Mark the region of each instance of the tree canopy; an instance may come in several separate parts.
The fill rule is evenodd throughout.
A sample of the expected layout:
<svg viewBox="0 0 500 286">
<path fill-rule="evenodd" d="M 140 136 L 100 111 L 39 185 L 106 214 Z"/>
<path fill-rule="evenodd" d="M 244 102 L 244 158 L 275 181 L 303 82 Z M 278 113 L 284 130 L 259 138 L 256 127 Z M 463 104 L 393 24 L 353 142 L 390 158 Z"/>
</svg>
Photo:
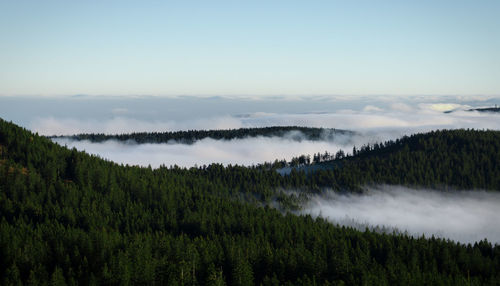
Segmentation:
<svg viewBox="0 0 500 286">
<path fill-rule="evenodd" d="M 291 188 L 307 191 L 321 191 L 322 186 L 339 190 L 356 190 L 361 186 L 372 183 L 387 183 L 413 185 L 452 185 L 465 188 L 499 190 L 498 172 L 500 132 L 466 130 L 440 131 L 416 135 L 382 145 L 362 148 L 353 155 L 326 162 L 337 165 L 330 169 L 309 173 L 294 171 L 282 177 L 271 164 L 254 167 L 212 165 L 195 168 L 163 167 L 156 169 L 119 165 L 74 149 L 70 150 L 6 121 L 0 120 L 0 278 L 3 285 L 101 285 L 413 285 L 498 285 L 500 281 L 500 246 L 484 241 L 466 245 L 438 238 L 413 237 L 403 234 L 381 234 L 367 230 L 363 232 L 332 224 L 321 218 L 294 215 L 272 207 L 267 202 L 277 196 L 280 190 Z"/>
</svg>

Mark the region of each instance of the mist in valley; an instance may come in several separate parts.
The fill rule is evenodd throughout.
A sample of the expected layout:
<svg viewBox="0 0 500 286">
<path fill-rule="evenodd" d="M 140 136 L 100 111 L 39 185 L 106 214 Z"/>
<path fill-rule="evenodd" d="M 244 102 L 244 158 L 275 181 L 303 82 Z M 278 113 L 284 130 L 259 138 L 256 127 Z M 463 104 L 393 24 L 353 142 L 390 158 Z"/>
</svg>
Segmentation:
<svg viewBox="0 0 500 286">
<path fill-rule="evenodd" d="M 402 232 L 418 237 L 423 235 L 427 237 L 434 236 L 465 243 L 472 243 L 485 239 L 491 242 L 500 244 L 500 216 L 498 212 L 500 204 L 500 193 L 496 192 L 476 191 L 442 191 L 426 189 L 415 189 L 397 186 L 379 186 L 374 188 L 367 188 L 363 194 L 342 194 L 330 192 L 320 196 L 313 196 L 303 208 L 301 213 L 324 217 L 333 223 L 357 228 L 363 231 L 366 227 L 373 229 Z"/>
<path fill-rule="evenodd" d="M 292 158 L 307 154 L 312 155 L 318 152 L 324 153 L 326 151 L 334 153 L 341 149 L 346 150 L 352 150 L 353 146 L 359 144 L 364 140 L 371 140 L 371 138 L 346 135 L 335 135 L 334 140 L 324 140 L 316 141 L 308 140 L 299 132 L 293 132 L 281 137 L 249 137 L 241 139 L 223 140 L 217 140 L 210 138 L 199 140 L 190 145 L 173 141 L 169 143 L 153 144 L 138 144 L 133 141 L 122 141 L 110 140 L 99 143 L 95 143 L 88 141 L 79 141 L 66 138 L 54 138 L 53 141 L 61 145 L 85 151 L 116 162 L 130 165 L 149 166 L 156 168 L 162 165 L 171 166 L 189 167 L 207 165 L 214 163 L 220 163 L 225 165 L 234 164 L 249 166 L 284 159 L 288 161 Z"/>
<path fill-rule="evenodd" d="M 405 98 L 379 97 L 343 100 L 342 97 L 278 99 L 212 98 L 181 97 L 173 98 L 126 98 L 119 101 L 112 98 L 97 99 L 84 96 L 71 99 L 47 99 L 39 104 L 59 103 L 65 106 L 61 110 L 47 107 L 48 111 L 34 110 L 18 121 L 25 122 L 28 128 L 42 135 L 68 135 L 88 133 L 121 134 L 135 132 L 164 132 L 168 131 L 230 129 L 275 126 L 300 126 L 345 129 L 355 131 L 353 136 L 317 141 L 303 140 L 299 142 L 285 138 L 250 138 L 219 141 L 207 138 L 190 145 L 173 142 L 169 144 L 139 144 L 113 141 L 98 143 L 72 141 L 67 139 L 55 139 L 59 144 L 85 151 L 121 163 L 144 166 L 176 165 L 186 167 L 213 163 L 251 165 L 283 159 L 288 160 L 296 156 L 327 152 L 334 153 L 341 149 L 348 153 L 356 146 L 397 139 L 402 136 L 439 129 L 471 128 L 482 129 L 498 129 L 500 125 L 500 114 L 466 111 L 472 106 L 490 105 L 496 98 L 478 100 L 474 98 L 446 97 Z M 3 108 L 6 114 L 16 118 L 17 114 L 10 114 L 9 105 L 23 104 L 23 99 L 7 99 Z"/>
</svg>

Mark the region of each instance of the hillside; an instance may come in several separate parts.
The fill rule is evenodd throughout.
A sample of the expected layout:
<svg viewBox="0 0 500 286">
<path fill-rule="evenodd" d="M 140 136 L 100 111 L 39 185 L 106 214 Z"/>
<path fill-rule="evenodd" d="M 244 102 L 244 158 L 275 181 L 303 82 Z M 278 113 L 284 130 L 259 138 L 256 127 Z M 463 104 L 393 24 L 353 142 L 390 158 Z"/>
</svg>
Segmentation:
<svg viewBox="0 0 500 286">
<path fill-rule="evenodd" d="M 404 235 L 389 235 L 335 226 L 322 219 L 284 214 L 259 202 L 244 200 L 257 197 L 264 203 L 283 188 L 310 189 L 322 185 L 345 189 L 369 182 L 406 183 L 426 183 L 425 178 L 436 180 L 432 184 L 444 182 L 440 175 L 448 165 L 476 161 L 480 164 L 465 169 L 460 174 L 471 179 L 478 173 L 481 178 L 471 183 L 478 187 L 496 187 L 497 179 L 488 180 L 486 176 L 495 175 L 498 167 L 485 162 L 498 159 L 498 133 L 482 131 L 444 131 L 420 135 L 371 150 L 363 150 L 351 157 L 342 158 L 342 168 L 329 172 L 315 172 L 309 175 L 292 171 L 289 176 L 281 176 L 273 169 L 215 165 L 192 169 L 170 168 L 156 169 L 122 166 L 76 150 L 69 150 L 13 124 L 0 120 L 0 273 L 2 284 L 55 285 L 127 285 L 345 285 L 498 285 L 500 281 L 500 246 L 492 246 L 487 240 L 470 246 L 433 238 L 414 238 Z M 442 161 L 433 174 L 421 179 L 412 175 L 411 167 L 430 161 L 420 169 L 427 169 Z M 446 158 L 461 149 L 471 152 L 463 161 Z M 403 165 L 404 160 L 416 154 L 423 156 Z M 444 148 L 449 150 L 440 157 L 432 157 Z M 391 166 L 387 171 L 376 166 Z M 492 155 L 492 159 L 482 158 Z"/>
<path fill-rule="evenodd" d="M 362 146 L 354 149 L 352 155 L 348 156 L 341 155 L 332 160 L 325 161 L 315 164 L 304 164 L 294 169 L 310 174 L 306 179 L 310 186 L 330 187 L 337 190 L 358 190 L 363 186 L 369 184 L 392 184 L 443 189 L 450 188 L 471 190 L 472 189 L 500 190 L 500 131 L 460 130 L 443 130 L 409 136 L 379 144 Z M 284 168 L 281 164 L 275 168 Z"/>
</svg>

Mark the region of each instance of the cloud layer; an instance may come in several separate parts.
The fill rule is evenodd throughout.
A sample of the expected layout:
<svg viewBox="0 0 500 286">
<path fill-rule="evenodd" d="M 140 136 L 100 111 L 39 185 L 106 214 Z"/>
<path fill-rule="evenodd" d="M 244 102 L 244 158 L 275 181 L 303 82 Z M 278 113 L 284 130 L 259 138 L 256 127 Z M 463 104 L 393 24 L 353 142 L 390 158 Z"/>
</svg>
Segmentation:
<svg viewBox="0 0 500 286">
<path fill-rule="evenodd" d="M 110 134 L 140 132 L 156 132 L 198 129 L 232 129 L 244 127 L 289 126 L 293 125 L 300 126 L 346 129 L 358 131 L 393 132 L 400 134 L 405 134 L 428 131 L 436 129 L 470 128 L 483 129 L 500 129 L 500 113 L 488 113 L 472 112 L 460 110 L 467 107 L 454 104 L 421 104 L 414 106 L 400 103 L 391 105 L 387 110 L 371 105 L 365 106 L 361 111 L 341 110 L 334 112 L 300 113 L 283 113 L 255 112 L 246 114 L 205 117 L 197 117 L 175 120 L 139 119 L 134 117 L 116 116 L 112 118 L 100 120 L 80 118 L 39 117 L 30 123 L 29 128 L 43 135 L 70 135 L 80 133 L 103 133 Z M 451 113 L 443 113 L 443 111 L 457 110 Z"/>
<path fill-rule="evenodd" d="M 500 129 L 500 114 L 462 111 L 468 106 L 458 106 L 457 104 L 437 103 L 410 105 L 402 103 L 386 106 L 386 111 L 380 107 L 370 105 L 360 111 L 342 110 L 331 113 L 280 113 L 258 112 L 233 116 L 195 118 L 173 121 L 143 120 L 125 117 L 116 117 L 108 120 L 58 119 L 53 117 L 43 118 L 33 122 L 31 128 L 43 135 L 63 135 L 81 133 L 104 133 L 111 134 L 144 131 L 155 132 L 197 129 L 231 129 L 245 127 L 286 126 L 294 125 L 298 126 L 323 127 L 354 130 L 358 132 L 353 138 L 340 138 L 333 142 L 313 142 L 309 141 L 295 142 L 286 138 L 249 138 L 240 140 L 218 141 L 207 139 L 199 141 L 192 145 L 174 144 L 149 144 L 139 145 L 111 141 L 101 143 L 79 142 L 57 139 L 59 143 L 95 154 L 120 163 L 157 167 L 162 164 L 169 165 L 191 166 L 215 163 L 250 165 L 278 159 L 287 159 L 304 154 L 312 154 L 327 151 L 333 154 L 340 149 L 349 152 L 354 145 L 359 146 L 368 143 L 380 142 L 410 134 L 438 129 L 468 128 L 485 129 Z M 443 113 L 443 110 L 460 109 L 451 113 Z"/>
<path fill-rule="evenodd" d="M 192 145 L 178 143 L 160 144 L 138 144 L 130 142 L 120 142 L 112 140 L 101 143 L 94 143 L 87 141 L 77 141 L 61 138 L 54 139 L 56 143 L 88 152 L 119 163 L 134 165 L 158 167 L 163 164 L 167 166 L 174 165 L 185 167 L 199 166 L 214 163 L 248 165 L 252 165 L 282 159 L 290 160 L 291 158 L 305 154 L 313 155 L 314 153 L 327 151 L 333 153 L 340 149 L 351 150 L 355 143 L 362 143 L 358 140 L 368 140 L 368 137 L 354 137 L 339 135 L 332 141 L 313 141 L 303 140 L 299 142 L 288 137 L 257 137 L 229 140 L 216 140 L 209 138 L 197 141 Z"/>
<path fill-rule="evenodd" d="M 472 191 L 460 191 L 446 192 L 431 190 L 418 190 L 393 186 L 380 186 L 382 187 L 368 189 L 365 194 L 342 194 L 330 193 L 326 196 L 314 196 L 302 212 L 305 213 L 324 217 L 335 223 L 352 226 L 364 229 L 364 226 L 396 228 L 401 231 L 406 231 L 410 234 L 418 236 L 423 234 L 427 237 L 433 235 L 465 243 L 469 243 L 481 240 L 485 238 L 492 242 L 500 244 L 500 222 L 498 215 L 498 209 L 500 205 L 500 193 L 496 192 Z"/>
<path fill-rule="evenodd" d="M 111 119 L 101 121 L 92 119 L 57 118 L 53 117 L 38 118 L 30 124 L 30 129 L 40 134 L 49 136 L 54 135 L 69 135 L 85 133 L 122 134 L 137 132 L 158 132 L 173 131 L 195 129 L 202 129 L 206 130 L 213 129 L 232 129 L 241 128 L 242 124 L 240 120 L 236 118 L 228 116 L 220 117 L 180 121 L 168 121 L 146 120 L 124 117 L 115 117 Z"/>
</svg>

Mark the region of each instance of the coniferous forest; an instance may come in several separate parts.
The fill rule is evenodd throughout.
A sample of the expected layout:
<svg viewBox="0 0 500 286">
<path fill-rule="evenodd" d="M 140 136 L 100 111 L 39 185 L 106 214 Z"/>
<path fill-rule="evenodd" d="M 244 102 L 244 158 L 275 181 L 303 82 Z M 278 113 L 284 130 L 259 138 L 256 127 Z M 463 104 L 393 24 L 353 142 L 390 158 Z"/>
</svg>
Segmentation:
<svg viewBox="0 0 500 286">
<path fill-rule="evenodd" d="M 70 136 L 54 136 L 51 138 L 67 138 L 75 140 L 88 140 L 92 142 L 102 142 L 108 140 L 114 140 L 125 141 L 132 140 L 138 143 L 159 143 L 180 142 L 186 144 L 191 144 L 201 139 L 209 138 L 219 140 L 241 139 L 248 137 L 255 137 L 259 136 L 266 137 L 279 137 L 291 135 L 291 139 L 299 141 L 303 139 L 311 140 L 332 139 L 337 135 L 354 134 L 352 131 L 329 128 L 317 128 L 294 126 L 277 126 L 273 127 L 251 128 L 246 128 L 223 130 L 197 130 L 166 132 L 139 132 L 128 134 L 117 134 L 113 135 L 99 134 L 81 134 Z M 295 137 L 292 132 L 296 132 Z"/>
<path fill-rule="evenodd" d="M 195 168 L 163 167 L 156 169 L 120 165 L 80 151 L 67 149 L 12 123 L 0 120 L 0 276 L 2 285 L 500 285 L 500 247 L 485 240 L 468 245 L 433 237 L 414 237 L 404 234 L 385 234 L 334 225 L 324 219 L 290 213 L 286 195 L 281 190 L 293 189 L 320 194 L 326 188 L 341 192 L 362 192 L 364 186 L 372 184 L 388 184 L 445 189 L 500 191 L 500 131 L 444 130 L 414 135 L 372 146 L 361 146 L 349 155 L 340 154 L 319 162 L 300 162 L 304 166 L 322 163 L 323 169 L 307 173 L 296 167 L 287 175 L 280 175 L 276 170 L 290 163 L 276 162 L 251 167 L 212 165 Z M 281 207 L 272 206 L 274 201 L 282 202 Z"/>
</svg>

